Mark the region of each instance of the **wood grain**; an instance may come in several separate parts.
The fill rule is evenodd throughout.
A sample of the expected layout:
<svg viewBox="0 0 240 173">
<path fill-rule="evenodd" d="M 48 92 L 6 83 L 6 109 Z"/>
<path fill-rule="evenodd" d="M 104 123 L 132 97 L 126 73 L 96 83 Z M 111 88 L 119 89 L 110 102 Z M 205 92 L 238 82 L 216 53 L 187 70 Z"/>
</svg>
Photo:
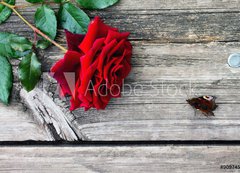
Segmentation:
<svg viewBox="0 0 240 173">
<path fill-rule="evenodd" d="M 36 89 L 35 90 L 28 93 L 28 92 L 23 89 L 22 89 L 20 93 L 21 98 L 23 98 L 25 103 L 32 112 L 34 117 L 38 120 L 35 120 L 38 122 L 40 127 L 48 132 L 48 136 L 54 140 L 60 140 L 75 141 L 79 139 L 71 128 L 70 123 L 65 117 L 64 113 L 60 111 L 60 110 L 52 100 L 45 94 L 40 90 Z"/>
<path fill-rule="evenodd" d="M 189 0 L 185 1 L 183 0 L 176 2 L 172 0 L 170 1 L 160 0 L 162 1 L 152 0 L 144 2 L 127 0 L 121 0 L 119 4 L 103 11 L 88 11 L 87 13 L 92 17 L 98 15 L 106 21 L 106 23 L 118 28 L 122 31 L 127 31 L 131 32 L 130 39 L 137 40 L 146 40 L 165 43 L 172 42 L 179 42 L 177 43 L 188 42 L 190 43 L 195 42 L 230 41 L 239 41 L 239 32 L 240 26 L 238 25 L 239 21 L 239 0 L 233 0 L 221 1 L 217 2 L 212 0 L 198 1 L 200 0 Z M 8 22 L 0 26 L 1 31 L 5 31 L 17 33 L 33 38 L 31 29 L 25 26 L 23 22 L 14 14 L 8 21 Z M 19 11 L 28 19 L 33 23 L 33 19 L 35 8 L 28 8 Z M 27 3 L 23 0 L 21 0 L 17 3 Z"/>
<path fill-rule="evenodd" d="M 133 66 L 132 72 L 126 81 L 127 86 L 124 87 L 123 97 L 119 99 L 113 99 L 105 111 L 101 111 L 91 110 L 85 113 L 81 108 L 71 113 L 64 114 L 71 119 L 75 132 L 80 134 L 84 140 L 100 141 L 109 140 L 209 140 L 238 140 L 240 136 L 236 133 L 239 129 L 239 79 L 239 69 L 233 69 L 229 68 L 226 61 L 229 54 L 238 50 L 238 43 L 220 43 L 198 44 L 167 44 L 135 43 Z M 217 117 L 209 118 L 204 117 L 199 113 L 194 117 L 194 111 L 190 106 L 186 104 L 185 99 L 199 95 L 216 95 L 219 106 L 215 113 Z M 48 91 L 55 100 L 56 104 L 62 105 L 62 107 L 69 107 L 67 101 L 61 100 L 56 92 L 56 82 L 46 75 L 44 78 L 44 83 L 43 90 Z M 58 59 L 59 57 L 54 56 L 49 59 Z M 143 84 L 143 88 L 138 86 Z"/>
<path fill-rule="evenodd" d="M 177 1 L 173 0 L 156 0 L 140 1 L 134 0 L 136 1 L 126 0 L 121 0 L 123 1 L 119 1 L 118 5 L 112 7 L 108 10 L 120 9 L 121 10 L 148 10 L 158 9 L 169 10 L 176 10 L 182 9 L 180 10 L 195 9 L 216 9 L 214 10 L 221 9 L 239 9 L 240 5 L 239 6 L 240 2 L 239 0 L 221 0 L 217 1 L 213 0 L 181 0 Z"/>
<path fill-rule="evenodd" d="M 21 104 L 12 103 L 11 106 L 5 106 L 2 104 L 0 104 L 0 141 L 17 141 L 36 140 L 47 141 L 51 141 L 46 132 L 44 129 L 40 128 L 32 118 L 31 113 L 23 109 L 23 105 Z"/>
<path fill-rule="evenodd" d="M 115 27 L 120 28 L 120 31 L 126 31 L 131 32 L 130 39 L 133 40 L 145 40 L 163 43 L 185 43 L 208 42 L 216 41 L 223 42 L 225 41 L 230 42 L 239 41 L 239 34 L 240 26 L 238 25 L 240 12 L 236 10 L 226 11 L 204 10 L 196 11 L 182 10 L 178 11 L 158 10 L 135 10 L 127 11 L 119 10 L 113 11 L 98 11 L 88 12 L 91 18 L 97 15 L 101 17 L 108 24 Z M 1 25 L 1 31 L 15 32 L 33 39 L 31 29 L 25 26 L 15 14 L 5 24 Z M 34 16 L 34 10 L 25 13 L 24 17 Z M 61 29 L 60 36 L 64 34 Z M 32 21 L 32 17 L 30 17 L 30 21 Z"/>
<path fill-rule="evenodd" d="M 181 10 L 192 9 L 213 9 L 217 10 L 220 9 L 238 9 L 240 6 L 240 1 L 238 0 L 218 0 L 220 1 L 212 0 L 178 0 L 180 1 L 171 0 L 165 1 L 167 0 L 150 0 L 146 1 L 132 0 L 120 0 L 117 4 L 104 10 L 104 11 L 125 10 L 151 10 L 155 9 L 170 10 L 176 10 L 183 9 Z M 22 0 L 18 0 L 16 4 L 26 4 L 26 1 Z M 71 0 L 72 3 L 75 0 Z"/>
<path fill-rule="evenodd" d="M 194 172 L 200 172 L 204 173 L 213 172 L 237 172 L 237 169 L 226 170 L 224 169 L 220 169 L 221 165 L 239 165 L 240 159 L 239 160 L 240 146 L 160 146 L 153 146 L 149 147 L 145 146 L 135 147 L 137 146 L 129 147 L 124 146 L 122 147 L 111 147 L 103 146 L 101 147 L 4 147 L 0 148 L 0 172 L 39 172 L 43 173 L 48 172 L 56 173 L 67 172 L 84 172 L 89 173 L 122 172 L 126 173 L 135 172 L 157 172 L 185 172 L 189 173 Z"/>
</svg>

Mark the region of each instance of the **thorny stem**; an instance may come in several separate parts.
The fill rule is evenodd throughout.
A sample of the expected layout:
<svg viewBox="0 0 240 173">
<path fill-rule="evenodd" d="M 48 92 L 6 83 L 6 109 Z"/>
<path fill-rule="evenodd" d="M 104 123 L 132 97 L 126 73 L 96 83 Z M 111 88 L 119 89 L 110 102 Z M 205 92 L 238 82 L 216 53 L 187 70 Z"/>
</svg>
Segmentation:
<svg viewBox="0 0 240 173">
<path fill-rule="evenodd" d="M 12 10 L 16 15 L 18 15 L 19 18 L 23 21 L 35 32 L 40 35 L 47 40 L 56 46 L 60 49 L 65 53 L 67 52 L 67 49 L 62 46 L 53 40 L 51 39 L 46 35 L 34 26 L 27 21 L 15 8 L 15 6 L 9 4 L 3 1 L 1 1 L 0 4 L 2 4 L 6 6 Z"/>
<path fill-rule="evenodd" d="M 34 43 L 33 41 L 34 45 L 36 45 L 37 39 L 37 34 L 38 33 L 34 32 Z"/>
</svg>

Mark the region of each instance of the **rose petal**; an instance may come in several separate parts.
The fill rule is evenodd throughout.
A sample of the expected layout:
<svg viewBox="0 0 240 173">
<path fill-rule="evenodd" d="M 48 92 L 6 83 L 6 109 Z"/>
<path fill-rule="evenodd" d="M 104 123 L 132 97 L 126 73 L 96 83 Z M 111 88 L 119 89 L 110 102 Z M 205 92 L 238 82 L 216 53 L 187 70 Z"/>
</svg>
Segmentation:
<svg viewBox="0 0 240 173">
<path fill-rule="evenodd" d="M 81 83 L 80 77 L 77 81 L 77 82 L 74 89 L 74 93 L 72 95 L 70 102 L 71 103 L 70 110 L 72 111 L 80 107 L 81 103 L 82 103 L 80 99 L 79 101 L 78 94 L 78 90 L 77 90 Z"/>
<path fill-rule="evenodd" d="M 125 51 L 126 49 L 126 59 L 129 64 L 131 63 L 132 51 L 132 46 L 130 42 L 126 41 L 124 45 L 126 47 Z"/>
<path fill-rule="evenodd" d="M 93 47 L 89 50 L 85 56 L 81 57 L 81 63 L 82 71 L 81 75 L 84 76 L 85 74 L 85 73 L 91 64 L 97 52 L 102 47 L 104 42 L 104 38 L 100 39 L 97 39 L 93 45 Z"/>
<path fill-rule="evenodd" d="M 108 33 L 108 34 L 105 40 L 105 44 L 107 44 L 113 40 L 116 39 L 118 42 L 124 39 L 125 41 L 130 34 L 129 32 L 125 32 L 121 33 L 116 31 L 109 30 Z"/>
<path fill-rule="evenodd" d="M 112 69 L 110 69 L 115 63 L 116 65 L 116 63 L 118 60 L 118 58 L 116 57 L 114 58 L 109 62 L 108 61 L 108 65 L 107 63 L 104 68 L 103 77 L 107 82 L 110 86 L 111 84 L 111 78 L 110 80 L 111 76 L 109 76 L 109 71 Z"/>
<path fill-rule="evenodd" d="M 73 99 L 75 98 L 71 98 L 70 102 L 71 104 L 70 109 L 69 107 L 70 111 L 76 110 L 75 109 L 79 108 L 82 102 L 77 98 Z"/>
<path fill-rule="evenodd" d="M 104 68 L 103 77 L 108 83 L 108 88 L 112 87 L 110 86 L 116 83 L 116 78 L 120 80 L 121 82 L 123 78 L 124 78 L 129 74 L 131 70 L 131 66 L 126 59 L 127 53 L 129 51 L 125 50 L 122 56 L 118 57 L 114 57 L 111 61 L 106 64 Z M 121 72 L 121 76 L 113 76 L 120 67 L 122 68 Z"/>
<path fill-rule="evenodd" d="M 66 39 L 68 47 L 68 50 L 78 51 L 79 52 L 81 51 L 78 46 L 82 41 L 84 39 L 85 35 L 81 34 L 76 34 L 72 33 L 67 30 L 65 30 Z"/>
<path fill-rule="evenodd" d="M 69 94 L 67 95 L 72 95 L 71 92 L 69 85 L 65 77 L 64 73 L 67 72 L 72 72 L 76 74 L 75 77 L 77 80 L 78 76 L 78 71 L 80 68 L 80 60 L 81 54 L 77 53 L 79 52 L 71 51 L 67 51 L 63 59 L 59 60 L 51 69 L 52 74 L 55 79 L 57 80 L 60 85 L 64 95 Z"/>
<path fill-rule="evenodd" d="M 91 49 L 92 46 L 96 39 L 104 37 L 106 37 L 109 30 L 112 30 L 117 31 L 117 28 L 113 28 L 109 26 L 104 24 L 100 18 L 100 17 L 97 16 L 90 24 L 88 30 L 88 31 L 84 39 L 80 45 L 79 48 L 85 53 L 87 53 L 89 49 Z"/>
<path fill-rule="evenodd" d="M 108 55 L 108 58 L 107 63 L 111 57 L 114 56 L 121 56 L 123 54 L 125 47 L 124 46 L 126 41 L 125 40 L 121 40 L 111 51 Z"/>
<path fill-rule="evenodd" d="M 117 98 L 121 97 L 121 91 L 122 85 L 119 85 L 116 84 L 112 85 L 110 89 L 110 93 L 113 98 Z"/>
<path fill-rule="evenodd" d="M 120 64 L 122 65 L 115 66 L 112 70 L 114 74 L 115 74 L 117 79 L 121 79 L 125 77 L 123 73 L 124 69 L 125 71 L 124 65 Z"/>
<path fill-rule="evenodd" d="M 98 58 L 99 58 L 98 69 L 100 73 L 101 75 L 104 67 L 105 59 L 109 52 L 117 45 L 117 41 L 115 40 L 113 40 L 105 46 L 102 51 Z"/>
<path fill-rule="evenodd" d="M 95 61 L 87 70 L 85 73 L 84 77 L 83 75 L 81 81 L 82 81 L 80 87 L 78 89 L 79 94 L 80 94 L 84 97 L 88 97 L 86 98 L 90 101 L 92 101 L 92 98 L 86 96 L 89 96 L 87 95 L 90 91 L 92 89 L 88 87 L 91 86 L 91 82 L 95 82 L 93 81 L 92 80 L 93 74 L 94 74 L 97 68 L 98 62 L 99 61 Z"/>
<path fill-rule="evenodd" d="M 64 58 L 61 59 L 54 64 L 51 68 L 50 71 L 54 74 L 58 69 L 63 67 L 64 63 Z"/>
<path fill-rule="evenodd" d="M 97 83 L 94 87 L 94 89 L 96 93 L 96 94 L 93 95 L 93 103 L 94 107 L 98 110 L 101 109 L 105 109 L 111 98 L 108 90 L 106 87 L 106 81 L 102 81 L 101 83 Z"/>
</svg>

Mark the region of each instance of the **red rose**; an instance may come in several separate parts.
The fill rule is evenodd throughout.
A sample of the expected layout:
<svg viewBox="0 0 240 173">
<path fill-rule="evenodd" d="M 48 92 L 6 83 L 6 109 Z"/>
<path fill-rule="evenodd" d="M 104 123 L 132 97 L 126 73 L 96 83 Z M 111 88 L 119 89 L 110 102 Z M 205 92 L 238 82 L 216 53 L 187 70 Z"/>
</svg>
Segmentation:
<svg viewBox="0 0 240 173">
<path fill-rule="evenodd" d="M 124 78 L 126 78 L 131 69 L 130 61 L 132 54 L 132 47 L 130 43 L 127 39 L 130 33 L 120 33 L 117 28 L 113 28 L 103 23 L 99 17 L 96 17 L 90 24 L 86 35 L 74 34 L 66 31 L 66 34 L 68 46 L 68 50 L 63 59 L 59 60 L 51 69 L 53 73 L 53 77 L 57 80 L 61 87 L 63 95 L 71 95 L 71 104 L 70 111 L 80 107 L 84 107 L 86 111 L 92 107 L 99 109 L 105 109 L 111 98 L 121 97 L 120 96 Z M 71 80 L 73 79 L 75 87 L 71 87 Z M 72 73 L 75 75 L 67 75 Z"/>
</svg>

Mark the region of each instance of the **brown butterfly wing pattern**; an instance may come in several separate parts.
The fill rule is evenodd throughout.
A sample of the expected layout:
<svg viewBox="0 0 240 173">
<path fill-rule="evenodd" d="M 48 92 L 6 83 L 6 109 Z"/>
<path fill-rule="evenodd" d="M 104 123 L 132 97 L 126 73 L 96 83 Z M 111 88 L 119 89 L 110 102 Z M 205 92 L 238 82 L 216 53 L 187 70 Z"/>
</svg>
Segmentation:
<svg viewBox="0 0 240 173">
<path fill-rule="evenodd" d="M 214 116 L 213 110 L 214 111 L 217 107 L 216 102 L 215 104 L 216 97 L 212 96 L 200 96 L 202 97 L 194 98 L 187 100 L 187 101 L 191 106 L 197 110 L 201 111 L 205 116 Z"/>
</svg>

